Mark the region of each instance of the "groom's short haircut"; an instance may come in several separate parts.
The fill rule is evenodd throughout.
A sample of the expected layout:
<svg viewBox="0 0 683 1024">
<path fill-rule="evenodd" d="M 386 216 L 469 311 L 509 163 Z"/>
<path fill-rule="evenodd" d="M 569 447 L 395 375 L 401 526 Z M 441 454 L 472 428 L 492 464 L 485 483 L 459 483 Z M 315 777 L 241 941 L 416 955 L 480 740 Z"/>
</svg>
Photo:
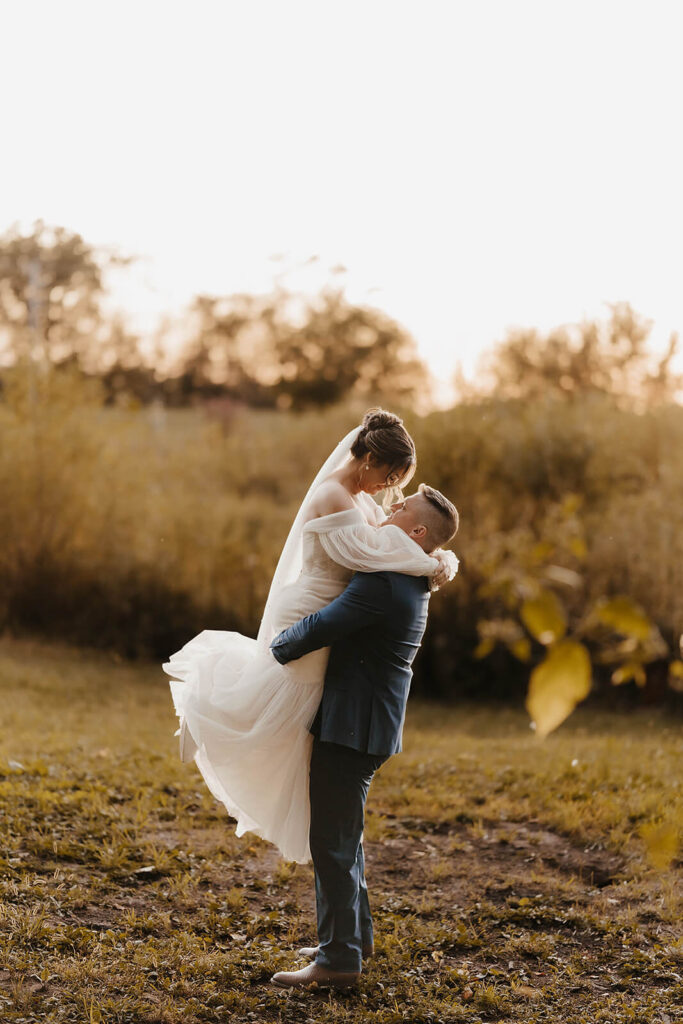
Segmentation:
<svg viewBox="0 0 683 1024">
<path fill-rule="evenodd" d="M 430 546 L 429 550 L 433 550 L 444 545 L 454 537 L 458 529 L 459 523 L 459 516 L 456 508 L 442 493 L 423 483 L 419 485 L 418 492 L 425 500 L 425 511 L 422 515 L 423 523 L 427 528 L 427 536 Z"/>
</svg>

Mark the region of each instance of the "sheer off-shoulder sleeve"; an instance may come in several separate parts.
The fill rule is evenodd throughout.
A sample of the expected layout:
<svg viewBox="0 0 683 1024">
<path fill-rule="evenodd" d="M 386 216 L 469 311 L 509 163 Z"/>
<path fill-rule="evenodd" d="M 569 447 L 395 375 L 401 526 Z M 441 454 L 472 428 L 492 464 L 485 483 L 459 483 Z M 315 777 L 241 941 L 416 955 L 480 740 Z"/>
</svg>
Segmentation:
<svg viewBox="0 0 683 1024">
<path fill-rule="evenodd" d="M 439 568 L 439 562 L 427 554 L 398 527 L 391 525 L 375 527 L 364 521 L 364 516 L 352 510 L 311 520 L 304 529 L 313 530 L 318 534 L 322 547 L 331 559 L 348 569 L 362 572 L 393 571 L 415 576 L 430 576 Z"/>
</svg>

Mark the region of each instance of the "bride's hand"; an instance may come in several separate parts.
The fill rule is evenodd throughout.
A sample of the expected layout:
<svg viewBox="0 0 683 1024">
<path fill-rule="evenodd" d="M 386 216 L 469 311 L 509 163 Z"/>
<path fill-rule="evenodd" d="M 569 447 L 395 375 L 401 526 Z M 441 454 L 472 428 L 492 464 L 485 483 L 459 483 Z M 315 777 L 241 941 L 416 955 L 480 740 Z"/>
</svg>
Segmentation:
<svg viewBox="0 0 683 1024">
<path fill-rule="evenodd" d="M 438 560 L 439 566 L 429 578 L 430 588 L 431 592 L 437 590 L 447 582 L 451 581 L 457 572 L 459 563 L 457 558 L 452 551 L 439 548 L 432 552 L 430 555 Z"/>
</svg>

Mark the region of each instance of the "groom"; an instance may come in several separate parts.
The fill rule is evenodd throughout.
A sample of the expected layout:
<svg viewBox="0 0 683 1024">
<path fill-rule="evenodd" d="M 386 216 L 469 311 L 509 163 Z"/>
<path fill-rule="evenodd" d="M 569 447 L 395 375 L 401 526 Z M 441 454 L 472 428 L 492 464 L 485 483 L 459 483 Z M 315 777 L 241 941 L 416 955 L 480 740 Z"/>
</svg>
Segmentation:
<svg viewBox="0 0 683 1024">
<path fill-rule="evenodd" d="M 366 796 L 374 773 L 393 753 L 400 752 L 406 705 L 412 674 L 411 666 L 426 627 L 429 596 L 428 579 L 387 571 L 355 574 L 345 591 L 332 603 L 280 633 L 270 646 L 275 658 L 283 665 L 321 647 L 331 647 L 321 704 L 310 729 L 313 739 L 309 787 L 311 811 L 310 846 L 314 866 L 319 944 L 300 951 L 315 961 L 302 970 L 276 973 L 271 980 L 279 986 L 305 988 L 314 984 L 342 989 L 354 985 L 360 977 L 362 957 L 373 954 L 373 928 L 365 880 L 362 837 Z M 398 526 L 429 554 L 453 538 L 459 525 L 457 509 L 439 491 L 422 484 L 418 492 L 394 504 L 386 524 Z"/>
</svg>

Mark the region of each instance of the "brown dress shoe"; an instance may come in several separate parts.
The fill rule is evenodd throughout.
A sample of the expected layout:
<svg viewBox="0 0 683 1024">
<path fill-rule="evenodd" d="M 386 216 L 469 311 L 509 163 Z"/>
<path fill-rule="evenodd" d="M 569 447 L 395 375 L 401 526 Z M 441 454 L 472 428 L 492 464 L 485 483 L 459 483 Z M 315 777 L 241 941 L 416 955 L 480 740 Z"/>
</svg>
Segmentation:
<svg viewBox="0 0 683 1024">
<path fill-rule="evenodd" d="M 345 989 L 354 986 L 360 978 L 360 972 L 338 972 L 313 963 L 301 970 L 293 972 L 278 972 L 271 978 L 271 982 L 281 987 L 296 988 L 308 988 L 314 985 L 323 988 Z"/>
<path fill-rule="evenodd" d="M 303 957 L 305 957 L 310 960 L 314 960 L 319 950 L 319 946 L 309 946 L 303 947 L 298 950 L 298 954 Z M 362 956 L 364 959 L 368 959 L 374 956 L 374 946 L 362 946 Z"/>
</svg>

